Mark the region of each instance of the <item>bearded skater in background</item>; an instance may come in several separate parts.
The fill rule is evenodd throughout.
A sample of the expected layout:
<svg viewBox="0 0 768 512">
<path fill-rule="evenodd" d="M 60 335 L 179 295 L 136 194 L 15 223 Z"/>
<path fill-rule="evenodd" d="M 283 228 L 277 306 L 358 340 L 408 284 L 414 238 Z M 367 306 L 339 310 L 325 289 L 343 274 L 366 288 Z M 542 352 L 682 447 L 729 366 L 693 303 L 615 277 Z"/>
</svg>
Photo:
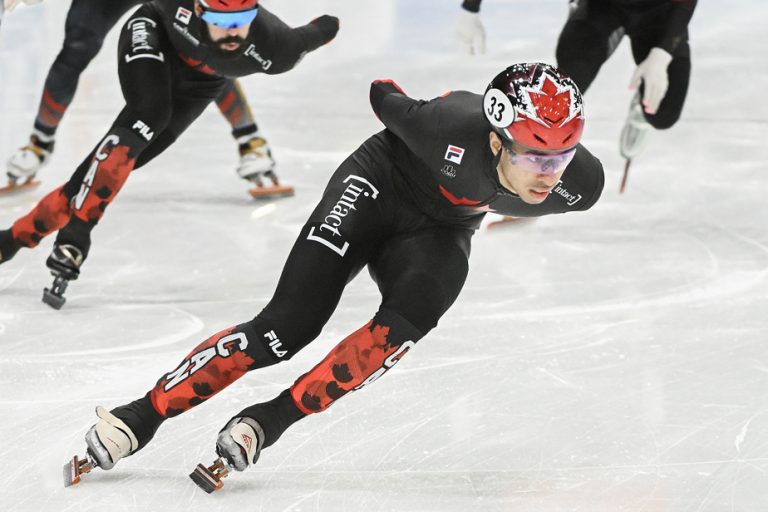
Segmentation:
<svg viewBox="0 0 768 512">
<path fill-rule="evenodd" d="M 496 76 L 482 95 L 459 90 L 425 102 L 410 98 L 391 80 L 373 82 L 370 93 L 372 108 L 387 129 L 369 138 L 338 167 L 290 253 L 272 299 L 256 318 L 218 332 L 198 345 L 179 365 L 161 377 L 144 397 L 110 411 L 97 407 L 98 422 L 86 433 L 87 458 L 75 458 L 66 468 L 68 485 L 93 468 L 111 469 L 119 460 L 145 447 L 164 420 L 178 415 L 213 396 L 250 371 L 289 359 L 318 336 L 336 307 L 346 284 L 366 266 L 383 297 L 373 318 L 340 342 L 324 359 L 273 400 L 248 407 L 230 419 L 219 433 L 215 448 L 220 457 L 210 468 L 200 465 L 191 476 L 208 493 L 221 486 L 221 478 L 230 469 L 242 471 L 255 462 L 262 450 L 275 442 L 291 424 L 311 414 L 324 411 L 339 398 L 378 379 L 432 330 L 456 299 L 466 279 L 472 237 L 486 212 L 532 217 L 590 209 L 599 198 L 604 182 L 602 164 L 579 143 L 584 125 L 582 99 L 575 82 L 550 65 L 533 63 L 513 65 Z"/>
<path fill-rule="evenodd" d="M 630 88 L 637 91 L 630 103 L 629 113 L 620 135 L 620 153 L 627 160 L 621 186 L 623 192 L 631 162 L 645 147 L 648 134 L 652 128 L 661 130 L 671 128 L 680 117 L 687 93 L 691 69 L 688 27 L 698 0 L 569 0 L 570 15 L 559 37 L 556 53 L 558 67 L 572 77 L 584 93 L 588 89 L 602 65 L 612 54 L 625 34 L 629 36 L 633 58 L 637 66 L 630 82 Z M 456 30 L 457 38 L 470 53 L 483 53 L 485 46 L 485 31 L 479 16 L 481 0 L 464 0 L 457 22 Z"/>
<path fill-rule="evenodd" d="M 77 278 L 91 244 L 90 234 L 132 171 L 148 162 L 168 148 L 201 113 L 209 103 L 221 95 L 230 78 L 257 73 L 277 74 L 290 70 L 308 53 L 331 41 L 339 30 L 338 18 L 324 15 L 301 27 L 290 28 L 273 14 L 258 5 L 258 0 L 154 0 L 138 9 L 128 20 L 122 30 L 118 46 L 118 72 L 126 104 L 107 134 L 77 169 L 67 183 L 45 196 L 31 212 L 17 220 L 10 229 L 0 231 L 0 262 L 9 261 L 21 247 L 34 248 L 47 235 L 60 229 L 53 251 L 46 263 L 56 278 L 52 289 L 46 289 L 42 300 L 56 308 L 62 307 L 68 281 Z"/>
<path fill-rule="evenodd" d="M 49 163 L 55 146 L 56 131 L 75 94 L 80 75 L 100 50 L 107 34 L 118 20 L 130 9 L 147 0 L 72 0 L 65 24 L 65 37 L 63 45 L 48 73 L 29 143 L 12 155 L 5 166 L 9 185 L 0 188 L 0 194 L 32 188 L 40 183 L 33 179 L 41 169 Z M 237 174 L 242 178 L 256 185 L 252 194 L 262 196 L 291 194 L 293 188 L 285 186 L 264 186 L 264 177 L 269 182 L 276 182 L 274 171 L 275 164 L 268 143 L 259 130 L 243 92 L 236 80 L 228 80 L 215 100 L 219 109 L 231 125 L 232 135 L 237 142 L 240 159 Z M 43 0 L 22 0 L 27 4 L 38 3 Z M 18 0 L 7 0 L 11 9 Z"/>
</svg>

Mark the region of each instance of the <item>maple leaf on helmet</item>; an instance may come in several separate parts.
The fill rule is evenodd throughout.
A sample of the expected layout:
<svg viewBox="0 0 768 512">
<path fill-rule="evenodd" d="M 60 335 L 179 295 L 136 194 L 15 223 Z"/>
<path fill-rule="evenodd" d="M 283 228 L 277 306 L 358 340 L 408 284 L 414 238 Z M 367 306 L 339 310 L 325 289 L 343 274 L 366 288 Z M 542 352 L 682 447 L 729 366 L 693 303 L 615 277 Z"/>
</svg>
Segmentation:
<svg viewBox="0 0 768 512">
<path fill-rule="evenodd" d="M 584 127 L 583 101 L 580 91 L 573 80 L 555 67 L 545 63 L 521 63 L 510 66 L 496 76 L 487 87 L 484 96 L 484 115 L 502 138 L 536 150 L 549 151 L 562 151 L 574 147 L 580 141 Z"/>
</svg>

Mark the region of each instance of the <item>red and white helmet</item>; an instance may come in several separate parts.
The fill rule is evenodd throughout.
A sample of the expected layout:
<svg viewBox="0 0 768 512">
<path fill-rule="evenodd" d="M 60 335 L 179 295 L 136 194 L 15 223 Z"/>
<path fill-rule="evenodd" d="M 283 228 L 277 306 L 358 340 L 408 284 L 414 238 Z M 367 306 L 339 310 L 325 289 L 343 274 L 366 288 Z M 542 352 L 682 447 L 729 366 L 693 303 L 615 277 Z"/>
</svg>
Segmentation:
<svg viewBox="0 0 768 512">
<path fill-rule="evenodd" d="M 488 86 L 484 95 L 484 110 L 486 117 L 493 127 L 505 138 L 535 150 L 550 151 L 562 151 L 576 146 L 582 137 L 584 125 L 583 100 L 580 92 L 574 81 L 555 67 L 544 63 L 521 63 L 512 65 L 497 75 Z"/>
<path fill-rule="evenodd" d="M 259 0 L 198 0 L 203 8 L 202 9 L 220 12 L 231 12 L 251 10 L 257 6 Z"/>
</svg>

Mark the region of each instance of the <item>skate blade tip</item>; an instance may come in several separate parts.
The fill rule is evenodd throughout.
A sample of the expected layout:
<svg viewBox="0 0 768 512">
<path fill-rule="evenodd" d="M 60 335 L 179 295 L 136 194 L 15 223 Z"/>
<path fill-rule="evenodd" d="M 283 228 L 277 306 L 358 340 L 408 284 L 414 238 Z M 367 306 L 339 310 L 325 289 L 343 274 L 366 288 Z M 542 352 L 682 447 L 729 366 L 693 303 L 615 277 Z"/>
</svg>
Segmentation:
<svg viewBox="0 0 768 512">
<path fill-rule="evenodd" d="M 80 479 L 79 474 L 75 475 L 73 471 L 72 461 L 64 464 L 63 469 L 63 483 L 65 488 L 72 486 L 79 483 Z"/>
</svg>

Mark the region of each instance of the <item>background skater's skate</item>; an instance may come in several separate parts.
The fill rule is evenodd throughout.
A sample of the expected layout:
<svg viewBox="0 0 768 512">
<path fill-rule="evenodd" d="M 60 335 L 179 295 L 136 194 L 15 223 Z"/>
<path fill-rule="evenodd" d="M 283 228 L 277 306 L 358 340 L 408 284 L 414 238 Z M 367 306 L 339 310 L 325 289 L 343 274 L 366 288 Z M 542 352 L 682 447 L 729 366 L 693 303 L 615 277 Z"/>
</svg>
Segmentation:
<svg viewBox="0 0 768 512">
<path fill-rule="evenodd" d="M 258 199 L 293 196 L 295 191 L 293 186 L 289 185 L 281 184 L 273 171 L 268 171 L 250 180 L 256 185 L 248 191 L 251 196 Z M 266 177 L 270 182 L 265 184 L 261 177 L 261 176 Z"/>
<path fill-rule="evenodd" d="M 237 170 L 238 176 L 256 185 L 248 191 L 253 198 L 269 198 L 285 196 L 292 196 L 294 192 L 294 187 L 280 183 L 274 171 L 275 163 L 268 144 L 266 140 L 258 135 L 249 139 L 240 146 L 240 162 Z"/>
<path fill-rule="evenodd" d="M 629 170 L 633 159 L 640 154 L 647 144 L 647 136 L 652 127 L 648 122 L 645 117 L 641 103 L 641 99 L 638 92 L 633 98 L 630 104 L 629 112 L 620 136 L 620 153 L 625 160 L 625 165 L 620 187 L 620 194 L 625 191 Z"/>
<path fill-rule="evenodd" d="M 8 181 L 6 185 L 0 187 L 0 194 L 9 194 L 29 190 L 37 187 L 41 183 L 34 179 L 37 173 L 42 167 L 46 165 L 50 157 L 53 146 L 53 142 L 42 142 L 43 134 L 32 134 L 29 143 L 25 146 L 21 148 L 7 161 L 6 170 Z"/>
<path fill-rule="evenodd" d="M 33 189 L 40 185 L 40 182 L 32 178 L 21 180 L 16 180 L 9 178 L 7 183 L 0 187 L 0 195 L 9 195 L 26 191 Z"/>
<path fill-rule="evenodd" d="M 45 288 L 43 294 L 42 301 L 55 309 L 60 309 L 66 301 L 64 294 L 70 281 L 79 278 L 80 268 L 85 258 L 83 251 L 71 244 L 57 244 L 46 261 L 46 264 L 54 277 L 54 281 L 50 288 Z"/>
</svg>

